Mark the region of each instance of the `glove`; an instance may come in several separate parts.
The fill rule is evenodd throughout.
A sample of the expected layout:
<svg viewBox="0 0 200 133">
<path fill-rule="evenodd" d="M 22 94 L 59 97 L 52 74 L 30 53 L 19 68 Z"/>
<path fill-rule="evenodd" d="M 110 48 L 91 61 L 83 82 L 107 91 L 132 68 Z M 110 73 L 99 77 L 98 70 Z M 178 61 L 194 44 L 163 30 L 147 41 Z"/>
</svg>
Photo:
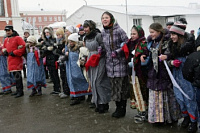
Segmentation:
<svg viewBox="0 0 200 133">
<path fill-rule="evenodd" d="M 102 47 L 100 45 L 98 48 L 98 53 L 101 54 L 102 52 Z"/>
<path fill-rule="evenodd" d="M 114 51 L 111 53 L 111 57 L 116 58 L 117 57 L 117 53 L 118 52 Z"/>
<path fill-rule="evenodd" d="M 47 46 L 47 50 L 52 51 L 53 50 L 53 46 L 49 46 L 48 48 Z"/>
<path fill-rule="evenodd" d="M 13 52 L 13 51 L 9 53 L 9 55 L 14 57 L 15 55 Z"/>
<path fill-rule="evenodd" d="M 129 62 L 128 64 L 129 68 L 132 68 L 133 66 L 133 62 Z"/>
<path fill-rule="evenodd" d="M 179 67 L 180 66 L 182 62 L 176 59 L 177 60 L 173 60 L 172 63 L 172 65 L 176 66 L 174 67 Z"/>
<path fill-rule="evenodd" d="M 121 48 L 124 46 L 125 42 L 122 42 L 120 45 Z"/>
</svg>

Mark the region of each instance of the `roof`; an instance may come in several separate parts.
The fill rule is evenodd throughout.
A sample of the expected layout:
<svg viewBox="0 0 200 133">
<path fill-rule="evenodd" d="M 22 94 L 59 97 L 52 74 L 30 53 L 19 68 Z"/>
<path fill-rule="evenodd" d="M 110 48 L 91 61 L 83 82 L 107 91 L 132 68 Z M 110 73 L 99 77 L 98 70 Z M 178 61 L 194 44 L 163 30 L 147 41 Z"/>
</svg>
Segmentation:
<svg viewBox="0 0 200 133">
<path fill-rule="evenodd" d="M 191 14 L 194 15 L 200 14 L 200 9 L 193 9 L 188 7 L 176 6 L 154 6 L 136 5 L 128 5 L 127 8 L 127 14 L 132 15 L 140 15 L 157 16 L 166 16 L 183 15 L 187 15 Z M 126 6 L 122 5 L 96 5 L 98 6 L 93 5 L 95 6 L 88 6 L 91 7 L 105 10 L 110 11 L 112 11 L 120 13 L 126 14 Z"/>
</svg>

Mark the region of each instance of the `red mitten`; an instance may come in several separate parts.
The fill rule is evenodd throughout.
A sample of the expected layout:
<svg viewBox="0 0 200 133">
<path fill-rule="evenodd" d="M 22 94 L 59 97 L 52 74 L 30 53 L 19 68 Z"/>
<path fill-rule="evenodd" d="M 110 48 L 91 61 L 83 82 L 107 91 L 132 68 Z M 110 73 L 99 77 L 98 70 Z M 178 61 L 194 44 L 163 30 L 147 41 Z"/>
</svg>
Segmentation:
<svg viewBox="0 0 200 133">
<path fill-rule="evenodd" d="M 173 61 L 173 64 L 175 67 L 179 67 L 180 66 L 182 62 L 176 59 Z"/>
</svg>

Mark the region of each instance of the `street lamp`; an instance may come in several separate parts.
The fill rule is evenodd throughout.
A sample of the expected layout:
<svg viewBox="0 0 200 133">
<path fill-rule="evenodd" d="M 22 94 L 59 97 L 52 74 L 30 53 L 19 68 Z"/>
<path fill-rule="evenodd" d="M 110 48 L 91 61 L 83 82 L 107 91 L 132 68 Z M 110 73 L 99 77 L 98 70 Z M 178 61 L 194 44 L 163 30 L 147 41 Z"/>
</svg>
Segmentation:
<svg viewBox="0 0 200 133">
<path fill-rule="evenodd" d="M 86 5 L 87 7 L 87 2 L 88 1 L 84 0 Z"/>
<path fill-rule="evenodd" d="M 126 20 L 127 30 L 127 34 L 128 32 L 128 19 L 127 6 L 127 0 L 125 0 L 126 6 Z"/>
</svg>

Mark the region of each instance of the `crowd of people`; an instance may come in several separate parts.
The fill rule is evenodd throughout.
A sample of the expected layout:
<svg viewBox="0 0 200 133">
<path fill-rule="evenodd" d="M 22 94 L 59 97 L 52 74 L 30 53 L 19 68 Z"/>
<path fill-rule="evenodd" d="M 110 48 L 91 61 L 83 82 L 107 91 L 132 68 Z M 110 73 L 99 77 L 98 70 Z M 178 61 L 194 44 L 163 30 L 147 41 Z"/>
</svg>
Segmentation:
<svg viewBox="0 0 200 133">
<path fill-rule="evenodd" d="M 109 103 L 111 100 L 115 101 L 116 109 L 112 114 L 112 117 L 119 118 L 126 116 L 127 98 L 131 101 L 130 107 L 138 109 L 138 113 L 134 118 L 135 123 L 142 123 L 146 121 L 154 125 L 161 125 L 165 123 L 176 123 L 180 118 L 184 118 L 181 126 L 187 129 L 189 133 L 197 133 L 200 108 L 200 35 L 195 39 L 192 34 L 186 32 L 187 21 L 182 17 L 176 22 L 168 22 L 165 29 L 160 23 L 152 23 L 149 27 L 150 36 L 146 37 L 143 28 L 138 25 L 134 25 L 131 29 L 131 37 L 129 39 L 126 33 L 119 25 L 114 17 L 111 13 L 106 11 L 102 14 L 101 19 L 103 27 L 101 31 L 96 27 L 96 23 L 92 20 L 86 20 L 81 24 L 76 27 L 72 26 L 68 26 L 65 28 L 58 28 L 55 33 L 56 37 L 54 35 L 54 31 L 50 26 L 43 29 L 41 37 L 37 39 L 35 36 L 30 36 L 29 32 L 24 32 L 24 39 L 19 36 L 12 26 L 5 26 L 6 35 L 3 43 L 0 47 L 0 81 L 2 88 L 1 95 L 11 94 L 17 98 L 24 95 L 23 88 L 22 75 L 21 71 L 24 70 L 24 77 L 27 78 L 27 88 L 32 90 L 30 97 L 42 95 L 42 87 L 47 87 L 46 79 L 49 72 L 53 85 L 53 91 L 49 94 L 58 95 L 62 98 L 70 96 L 70 105 L 80 104 L 83 99 L 87 96 L 87 101 L 91 102 L 89 107 L 95 107 L 95 112 L 101 113 L 106 113 L 109 109 Z M 16 86 L 16 92 L 12 93 L 11 86 Z M 62 85 L 59 83 L 61 78 Z"/>
</svg>

